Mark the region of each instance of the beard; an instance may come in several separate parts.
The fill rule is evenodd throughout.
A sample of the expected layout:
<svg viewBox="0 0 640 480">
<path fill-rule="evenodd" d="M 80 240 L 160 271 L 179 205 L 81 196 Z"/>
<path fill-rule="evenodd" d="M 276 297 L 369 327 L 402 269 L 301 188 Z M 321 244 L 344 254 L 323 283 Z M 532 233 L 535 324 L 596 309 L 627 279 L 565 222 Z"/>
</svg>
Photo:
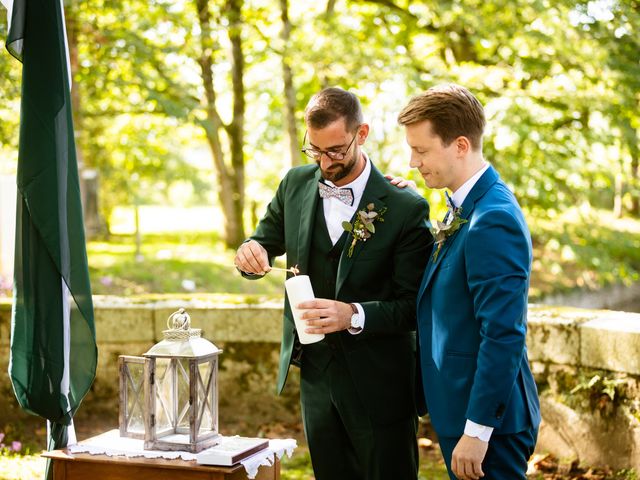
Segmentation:
<svg viewBox="0 0 640 480">
<path fill-rule="evenodd" d="M 359 153 L 355 148 L 350 157 L 342 160 L 343 163 L 332 163 L 330 167 L 322 171 L 322 177 L 326 180 L 330 181 L 335 184 L 335 183 L 348 176 L 353 171 L 356 166 Z M 315 162 L 320 166 L 320 162 L 319 160 Z"/>
</svg>

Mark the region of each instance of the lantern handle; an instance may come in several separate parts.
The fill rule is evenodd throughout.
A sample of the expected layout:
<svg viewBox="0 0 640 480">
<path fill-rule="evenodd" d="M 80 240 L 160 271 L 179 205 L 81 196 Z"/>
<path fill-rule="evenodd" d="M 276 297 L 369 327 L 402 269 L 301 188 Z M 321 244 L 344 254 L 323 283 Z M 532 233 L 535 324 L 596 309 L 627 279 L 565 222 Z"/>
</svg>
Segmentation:
<svg viewBox="0 0 640 480">
<path fill-rule="evenodd" d="M 190 316 L 183 307 L 177 311 L 172 313 L 168 318 L 167 323 L 167 327 L 171 330 L 190 330 Z"/>
</svg>

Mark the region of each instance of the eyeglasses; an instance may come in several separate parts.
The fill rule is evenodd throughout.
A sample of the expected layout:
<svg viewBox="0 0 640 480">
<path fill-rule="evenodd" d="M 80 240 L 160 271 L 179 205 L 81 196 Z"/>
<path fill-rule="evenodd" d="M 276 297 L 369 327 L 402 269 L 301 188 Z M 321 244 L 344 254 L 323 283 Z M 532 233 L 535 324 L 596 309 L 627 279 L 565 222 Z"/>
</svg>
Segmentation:
<svg viewBox="0 0 640 480">
<path fill-rule="evenodd" d="M 318 149 L 317 148 L 305 147 L 301 149 L 302 153 L 315 160 L 320 160 L 323 153 L 332 160 L 339 161 L 344 159 L 349 151 L 354 142 L 357 137 L 358 130 L 360 126 L 358 126 L 353 138 L 347 147 L 345 151 L 341 152 L 335 151 L 330 151 Z M 303 143 L 306 143 L 307 132 L 305 132 Z"/>
</svg>

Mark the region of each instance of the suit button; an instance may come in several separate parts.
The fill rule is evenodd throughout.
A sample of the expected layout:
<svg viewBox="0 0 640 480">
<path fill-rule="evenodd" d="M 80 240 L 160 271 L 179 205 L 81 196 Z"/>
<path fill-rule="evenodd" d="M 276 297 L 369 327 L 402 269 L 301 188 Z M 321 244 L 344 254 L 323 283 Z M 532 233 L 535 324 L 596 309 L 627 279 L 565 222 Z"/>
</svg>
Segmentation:
<svg viewBox="0 0 640 480">
<path fill-rule="evenodd" d="M 497 419 L 501 419 L 505 411 L 505 405 L 500 403 L 496 410 L 495 415 Z"/>
</svg>

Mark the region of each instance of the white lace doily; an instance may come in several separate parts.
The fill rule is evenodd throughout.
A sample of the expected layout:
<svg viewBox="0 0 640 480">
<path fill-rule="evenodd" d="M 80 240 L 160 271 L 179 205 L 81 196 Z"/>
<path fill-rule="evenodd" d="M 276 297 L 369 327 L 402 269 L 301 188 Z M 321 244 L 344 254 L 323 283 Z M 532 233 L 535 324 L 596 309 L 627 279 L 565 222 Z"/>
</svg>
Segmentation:
<svg viewBox="0 0 640 480">
<path fill-rule="evenodd" d="M 119 430 L 115 429 L 98 436 L 67 447 L 69 453 L 86 453 L 94 455 L 137 457 L 175 459 L 180 458 L 187 461 L 197 461 L 197 454 L 183 451 L 172 451 L 144 450 L 143 445 L 145 441 L 119 436 Z M 297 446 L 296 439 L 271 439 L 269 443 L 269 447 L 245 459 L 240 462 L 246 470 L 249 479 L 254 479 L 258 472 L 259 467 L 263 465 L 270 466 L 275 462 L 275 456 L 280 460 L 285 453 L 290 457 Z"/>
</svg>

